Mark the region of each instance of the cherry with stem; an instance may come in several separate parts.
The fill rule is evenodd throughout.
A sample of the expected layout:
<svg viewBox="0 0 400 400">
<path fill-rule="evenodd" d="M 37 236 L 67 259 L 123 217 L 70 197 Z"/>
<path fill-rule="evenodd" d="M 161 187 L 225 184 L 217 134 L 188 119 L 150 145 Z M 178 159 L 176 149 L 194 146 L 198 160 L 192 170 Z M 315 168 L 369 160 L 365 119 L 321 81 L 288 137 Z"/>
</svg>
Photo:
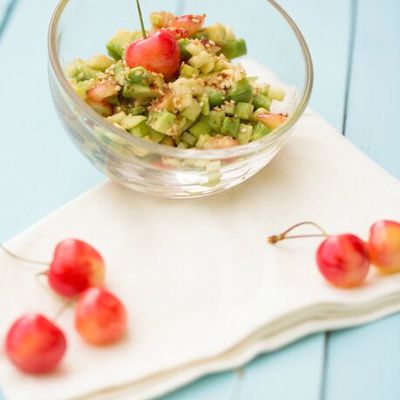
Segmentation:
<svg viewBox="0 0 400 400">
<path fill-rule="evenodd" d="M 144 23 L 143 17 L 139 0 L 136 0 L 137 9 L 139 17 L 142 33 L 143 39 L 146 39 L 147 37 L 147 36 Z"/>
</svg>

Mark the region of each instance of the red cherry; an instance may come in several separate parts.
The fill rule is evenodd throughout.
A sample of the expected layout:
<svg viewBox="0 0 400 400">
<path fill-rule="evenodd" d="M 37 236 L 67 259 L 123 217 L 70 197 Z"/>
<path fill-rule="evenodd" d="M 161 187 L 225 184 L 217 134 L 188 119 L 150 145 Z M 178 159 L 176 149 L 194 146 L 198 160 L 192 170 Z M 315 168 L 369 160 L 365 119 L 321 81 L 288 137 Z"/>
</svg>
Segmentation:
<svg viewBox="0 0 400 400">
<path fill-rule="evenodd" d="M 32 374 L 42 374 L 52 371 L 60 362 L 66 350 L 67 344 L 64 333 L 55 325 L 41 314 L 24 315 L 13 323 L 6 337 L 5 344 L 6 354 L 16 367 L 25 372 Z"/>
<path fill-rule="evenodd" d="M 381 272 L 386 273 L 392 273 L 400 271 L 400 223 L 393 221 L 383 220 L 377 222 L 370 228 L 368 246 L 372 264 Z"/>
<path fill-rule="evenodd" d="M 54 255 L 48 273 L 49 284 L 53 290 L 62 296 L 69 297 L 73 297 L 90 287 L 97 286 L 102 286 L 104 282 L 105 269 L 104 260 L 97 250 L 85 242 L 75 239 L 67 239 L 59 243 L 55 249 Z"/>
<path fill-rule="evenodd" d="M 204 23 L 205 17 L 205 15 L 182 15 L 184 16 L 179 16 L 177 17 L 169 23 L 169 26 L 187 31 L 189 35 L 193 35 L 197 33 L 202 27 Z"/>
<path fill-rule="evenodd" d="M 135 41 L 127 47 L 125 56 L 127 65 L 131 68 L 141 66 L 152 72 L 163 74 L 166 80 L 172 79 L 178 72 L 180 65 L 180 50 L 174 35 L 170 30 L 164 29 L 157 31 L 145 39 Z"/>
<path fill-rule="evenodd" d="M 343 288 L 355 287 L 361 285 L 367 276 L 370 266 L 370 262 L 366 243 L 356 236 L 351 234 L 340 234 L 342 235 L 331 236 L 324 240 L 317 250 L 316 258 L 317 264 L 321 273 L 325 278 L 329 282 L 335 286 Z"/>
<path fill-rule="evenodd" d="M 127 327 L 127 317 L 125 308 L 120 300 L 114 295 L 105 289 L 99 288 L 89 288 L 79 298 L 76 306 L 75 319 L 75 328 L 84 339 L 89 343 L 95 345 L 106 345 L 117 341 L 122 338 L 126 331 Z"/>
</svg>

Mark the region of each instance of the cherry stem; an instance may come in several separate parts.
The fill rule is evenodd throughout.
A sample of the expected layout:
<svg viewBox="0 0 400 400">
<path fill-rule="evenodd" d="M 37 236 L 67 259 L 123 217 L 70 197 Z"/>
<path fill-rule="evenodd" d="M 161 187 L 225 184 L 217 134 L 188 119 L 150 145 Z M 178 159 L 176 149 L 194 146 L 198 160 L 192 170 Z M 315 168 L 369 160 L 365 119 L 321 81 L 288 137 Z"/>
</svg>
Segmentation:
<svg viewBox="0 0 400 400">
<path fill-rule="evenodd" d="M 277 235 L 272 235 L 267 238 L 267 242 L 270 244 L 275 244 L 283 240 L 289 239 L 308 238 L 321 237 L 325 237 L 329 236 L 328 234 L 322 227 L 315 223 L 310 221 L 306 221 L 294 225 L 283 232 Z M 310 225 L 314 227 L 320 231 L 322 233 L 316 234 L 293 235 L 287 235 L 295 229 L 305 225 Z"/>
<path fill-rule="evenodd" d="M 139 17 L 142 33 L 143 39 L 146 39 L 147 37 L 147 36 L 146 32 L 143 18 L 140 4 L 139 0 L 136 0 L 136 3 Z"/>
<path fill-rule="evenodd" d="M 44 265 L 48 266 L 49 264 L 49 262 L 40 261 L 26 258 L 18 255 L 7 249 L 4 245 L 0 244 L 0 248 L 7 254 L 12 257 L 20 261 L 35 264 L 40 265 Z"/>
</svg>

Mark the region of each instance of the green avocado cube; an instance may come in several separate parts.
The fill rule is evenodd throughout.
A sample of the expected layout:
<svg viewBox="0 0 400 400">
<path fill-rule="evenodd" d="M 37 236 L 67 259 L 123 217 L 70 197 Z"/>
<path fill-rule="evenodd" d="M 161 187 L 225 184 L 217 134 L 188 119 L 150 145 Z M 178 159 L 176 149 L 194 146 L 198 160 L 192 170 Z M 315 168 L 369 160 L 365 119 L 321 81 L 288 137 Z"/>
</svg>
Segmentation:
<svg viewBox="0 0 400 400">
<path fill-rule="evenodd" d="M 267 126 L 260 122 L 259 122 L 255 125 L 254 130 L 251 139 L 253 141 L 265 136 L 271 132 L 271 131 Z"/>
<path fill-rule="evenodd" d="M 225 112 L 221 110 L 212 110 L 210 113 L 208 122 L 210 126 L 214 131 L 219 132 L 221 131 L 221 127 L 225 117 Z"/>
<path fill-rule="evenodd" d="M 143 137 L 149 135 L 150 131 L 150 129 L 146 122 L 143 122 L 138 125 L 135 126 L 130 129 L 129 130 L 130 133 L 138 137 Z"/>
<path fill-rule="evenodd" d="M 160 94 L 158 90 L 151 89 L 149 86 L 142 86 L 144 85 L 126 83 L 123 87 L 122 94 L 122 96 L 128 99 L 134 99 L 141 100 L 157 98 Z"/>
<path fill-rule="evenodd" d="M 141 33 L 139 32 L 122 31 L 118 31 L 114 37 L 107 43 L 106 47 L 108 52 L 110 56 L 116 60 L 120 60 L 126 47 L 132 42 L 137 39 L 141 38 Z"/>
<path fill-rule="evenodd" d="M 197 101 L 194 101 L 190 106 L 184 109 L 181 113 L 182 116 L 187 119 L 191 121 L 196 121 L 199 116 L 201 112 L 201 107 Z"/>
<path fill-rule="evenodd" d="M 142 122 L 146 121 L 147 118 L 144 116 L 136 115 L 138 116 L 128 115 L 121 120 L 120 124 L 124 129 L 129 130 L 142 123 Z"/>
<path fill-rule="evenodd" d="M 187 61 L 193 55 L 187 50 L 187 46 L 192 42 L 188 39 L 185 38 L 183 39 L 178 40 L 178 45 L 180 49 L 181 62 L 182 61 Z"/>
<path fill-rule="evenodd" d="M 229 42 L 222 46 L 221 53 L 223 54 L 230 60 L 247 54 L 247 48 L 246 43 L 244 39 L 236 39 L 234 40 Z"/>
<path fill-rule="evenodd" d="M 254 105 L 256 109 L 261 108 L 266 109 L 264 110 L 269 110 L 272 101 L 271 100 L 267 95 L 263 94 L 257 94 L 253 99 L 253 105 Z"/>
<path fill-rule="evenodd" d="M 207 88 L 206 91 L 209 100 L 210 108 L 214 108 L 220 106 L 223 102 L 224 101 L 224 97 L 223 93 L 212 88 Z"/>
<path fill-rule="evenodd" d="M 210 113 L 210 107 L 209 100 L 207 95 L 204 95 L 201 100 L 201 111 L 202 115 L 208 116 Z"/>
<path fill-rule="evenodd" d="M 236 103 L 241 102 L 245 102 L 250 103 L 252 100 L 253 94 L 253 90 L 248 79 L 244 78 L 243 79 L 239 81 L 234 83 L 230 89 L 227 98 L 227 100 L 231 101 L 232 100 L 236 102 Z"/>
<path fill-rule="evenodd" d="M 239 118 L 243 120 L 249 120 L 254 110 L 254 106 L 252 104 L 248 103 L 239 102 L 236 107 L 235 116 L 235 117 Z"/>
<path fill-rule="evenodd" d="M 204 134 L 208 134 L 211 130 L 211 128 L 209 124 L 209 118 L 204 116 L 199 119 L 199 121 L 190 128 L 189 131 L 192 134 L 197 138 L 201 135 Z"/>
<path fill-rule="evenodd" d="M 193 78 L 198 78 L 199 76 L 199 71 L 198 69 L 187 64 L 183 63 L 181 66 L 180 71 L 180 76 L 186 78 L 190 79 Z"/>
<path fill-rule="evenodd" d="M 239 132 L 237 136 L 238 141 L 239 139 L 240 144 L 246 144 L 250 142 L 253 132 L 253 126 L 249 124 L 240 124 L 239 128 Z"/>
<path fill-rule="evenodd" d="M 232 102 L 228 102 L 224 104 L 223 109 L 226 115 L 230 116 L 234 116 L 235 114 L 236 108 L 236 104 Z"/>
<path fill-rule="evenodd" d="M 149 126 L 158 132 L 165 134 L 166 134 L 171 130 L 173 126 L 176 121 L 176 116 L 173 114 L 167 111 L 163 111 L 159 112 L 154 112 L 150 113 L 149 118 L 149 123 L 148 121 Z"/>
<path fill-rule="evenodd" d="M 240 121 L 238 118 L 225 117 L 222 124 L 221 131 L 223 134 L 233 136 L 231 137 L 236 137 L 239 131 Z"/>
<path fill-rule="evenodd" d="M 126 79 L 129 83 L 134 84 L 138 84 L 146 86 L 149 86 L 151 82 L 151 76 L 149 72 L 144 68 L 139 66 L 134 68 L 130 69 L 126 76 Z"/>
<path fill-rule="evenodd" d="M 182 140 L 191 147 L 192 147 L 196 144 L 197 140 L 197 138 L 192 134 L 188 132 L 184 132 L 182 135 Z"/>
</svg>

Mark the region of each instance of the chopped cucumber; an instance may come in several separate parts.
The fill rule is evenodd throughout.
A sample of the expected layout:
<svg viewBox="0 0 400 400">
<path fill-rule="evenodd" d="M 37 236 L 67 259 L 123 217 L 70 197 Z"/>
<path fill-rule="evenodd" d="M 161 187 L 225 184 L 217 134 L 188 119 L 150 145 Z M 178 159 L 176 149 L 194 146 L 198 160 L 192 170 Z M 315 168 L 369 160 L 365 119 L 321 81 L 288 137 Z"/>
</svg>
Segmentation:
<svg viewBox="0 0 400 400">
<path fill-rule="evenodd" d="M 211 108 L 214 108 L 221 105 L 222 104 L 224 100 L 224 96 L 223 93 L 220 92 L 213 88 L 206 88 L 206 90 Z"/>
<path fill-rule="evenodd" d="M 224 112 L 229 116 L 234 116 L 235 114 L 236 108 L 236 104 L 233 102 L 226 102 L 223 107 Z"/>
<path fill-rule="evenodd" d="M 203 149 L 205 144 L 210 138 L 211 136 L 208 134 L 201 134 L 198 139 L 196 144 L 196 148 L 201 149 Z"/>
<path fill-rule="evenodd" d="M 184 132 L 182 135 L 182 140 L 191 147 L 192 147 L 196 144 L 197 140 L 197 138 L 192 134 L 188 132 Z"/>
<path fill-rule="evenodd" d="M 149 126 L 158 132 L 165 134 L 166 134 L 171 130 L 173 126 L 176 121 L 176 116 L 173 114 L 167 111 L 163 111 L 159 112 L 156 112 L 150 113 L 149 118 L 149 123 L 148 121 Z"/>
<path fill-rule="evenodd" d="M 129 83 L 134 84 L 138 84 L 146 86 L 149 86 L 151 82 L 151 76 L 149 72 L 144 68 L 139 66 L 134 68 L 130 69 L 126 76 L 126 79 Z"/>
<path fill-rule="evenodd" d="M 123 88 L 122 92 L 122 96 L 128 99 L 146 100 L 151 99 L 157 98 L 160 94 L 158 90 L 155 90 L 149 87 L 150 86 L 145 86 L 137 84 L 132 84 L 126 83 Z"/>
<path fill-rule="evenodd" d="M 180 56 L 182 61 L 187 61 L 190 57 L 191 59 L 192 54 L 187 50 L 187 46 L 191 43 L 189 39 L 181 39 L 177 41 L 180 49 Z"/>
<path fill-rule="evenodd" d="M 197 101 L 194 101 L 192 105 L 184 109 L 181 113 L 182 116 L 187 119 L 191 121 L 196 121 L 199 116 L 201 112 L 201 107 Z"/>
<path fill-rule="evenodd" d="M 126 114 L 122 111 L 109 117 L 106 119 L 113 123 L 115 123 L 121 125 L 122 120 L 126 117 Z"/>
<path fill-rule="evenodd" d="M 280 88 L 270 86 L 269 89 L 268 94 L 270 98 L 279 101 L 283 101 L 286 95 L 284 90 Z"/>
<path fill-rule="evenodd" d="M 211 130 L 208 117 L 201 117 L 198 122 L 192 126 L 189 130 L 189 132 L 193 134 L 196 138 L 200 137 L 200 135 L 204 134 L 208 134 Z"/>
<path fill-rule="evenodd" d="M 207 36 L 208 40 L 214 41 L 217 45 L 222 46 L 226 44 L 228 36 L 228 33 L 226 27 L 220 23 L 219 23 L 212 25 L 203 29 L 203 31 Z"/>
<path fill-rule="evenodd" d="M 181 66 L 180 71 L 180 76 L 186 78 L 198 78 L 199 76 L 199 71 L 198 69 L 187 64 L 183 63 Z"/>
<path fill-rule="evenodd" d="M 248 103 L 239 102 L 236 107 L 235 116 L 243 120 L 249 120 L 254 110 L 254 105 L 249 103 Z"/>
<path fill-rule="evenodd" d="M 210 113 L 208 122 L 210 126 L 214 131 L 219 132 L 221 131 L 222 124 L 224 120 L 225 116 L 225 112 L 221 110 L 212 110 Z"/>
<path fill-rule="evenodd" d="M 212 61 L 212 56 L 204 50 L 200 54 L 192 56 L 188 61 L 189 64 L 194 67 L 199 69 Z"/>
<path fill-rule="evenodd" d="M 237 39 L 239 40 L 234 40 L 227 43 L 222 46 L 221 53 L 223 54 L 230 60 L 247 54 L 247 50 L 246 43 L 244 39 Z"/>
<path fill-rule="evenodd" d="M 129 130 L 130 133 L 138 137 L 143 137 L 149 135 L 150 131 L 150 127 L 148 126 L 146 122 L 143 122 L 138 125 L 137 125 L 130 129 Z"/>
<path fill-rule="evenodd" d="M 136 115 L 138 116 L 128 115 L 121 120 L 120 124 L 124 129 L 129 130 L 133 128 L 143 122 L 146 121 L 147 118 L 144 116 Z"/>
<path fill-rule="evenodd" d="M 238 118 L 225 117 L 222 124 L 221 131 L 224 134 L 229 135 L 233 137 L 236 137 L 239 131 L 240 121 Z"/>
<path fill-rule="evenodd" d="M 118 31 L 116 34 L 106 45 L 109 55 L 116 60 L 120 60 L 126 47 L 132 42 L 137 39 L 141 38 L 141 33 L 137 32 L 123 31 Z"/>
<path fill-rule="evenodd" d="M 208 116 L 210 113 L 210 105 L 209 100 L 207 95 L 204 95 L 202 99 L 201 100 L 201 111 L 202 115 Z"/>
<path fill-rule="evenodd" d="M 239 132 L 237 136 L 237 140 L 238 139 L 240 144 L 246 144 L 250 142 L 253 132 L 253 126 L 248 124 L 240 124 L 239 128 Z"/>
<path fill-rule="evenodd" d="M 257 94 L 253 99 L 253 103 L 256 109 L 261 108 L 265 109 L 266 110 L 270 110 L 271 100 L 267 95 L 261 94 Z"/>
<path fill-rule="evenodd" d="M 103 72 L 107 69 L 113 65 L 114 61 L 108 57 L 104 55 L 97 55 L 88 60 L 86 64 L 90 68 Z"/>
<path fill-rule="evenodd" d="M 252 99 L 253 95 L 253 90 L 248 80 L 249 79 L 244 78 L 243 79 L 233 84 L 228 94 L 227 98 L 228 100 L 232 100 L 236 102 L 246 102 L 250 103 Z"/>
<path fill-rule="evenodd" d="M 255 125 L 254 130 L 251 139 L 252 140 L 256 140 L 264 136 L 265 136 L 271 132 L 271 130 L 261 122 L 259 122 Z"/>
</svg>

